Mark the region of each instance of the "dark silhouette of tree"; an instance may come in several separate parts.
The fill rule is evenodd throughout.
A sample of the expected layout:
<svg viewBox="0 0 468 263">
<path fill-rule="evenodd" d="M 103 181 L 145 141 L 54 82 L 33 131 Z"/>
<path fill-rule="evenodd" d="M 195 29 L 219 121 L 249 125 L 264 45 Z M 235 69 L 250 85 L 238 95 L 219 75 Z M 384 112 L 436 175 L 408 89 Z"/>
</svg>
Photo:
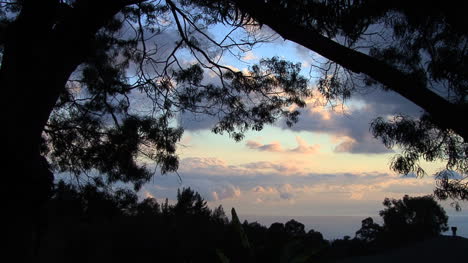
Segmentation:
<svg viewBox="0 0 468 263">
<path fill-rule="evenodd" d="M 199 194 L 189 188 L 180 190 L 175 205 L 163 205 L 167 210 L 163 213 L 160 206 L 155 198 L 147 198 L 139 202 L 122 189 L 112 190 L 107 187 L 103 188 L 96 184 L 89 184 L 81 186 L 70 185 L 60 181 L 54 189 L 52 198 L 48 207 L 50 226 L 45 233 L 39 255 L 39 259 L 55 262 L 61 262 L 65 261 L 78 262 L 85 260 L 89 262 L 126 262 L 133 260 L 172 262 L 217 262 L 216 250 L 230 250 L 229 243 L 224 240 L 234 238 L 228 235 L 229 222 L 221 206 L 213 210 L 206 207 L 206 203 Z M 75 250 L 81 252 L 76 256 Z"/>
<path fill-rule="evenodd" d="M 383 229 L 388 239 L 399 241 L 405 241 L 418 240 L 438 236 L 443 232 L 448 230 L 447 222 L 448 218 L 443 208 L 434 200 L 432 196 L 410 197 L 406 195 L 400 200 L 386 198 L 383 203 L 385 209 L 378 212 L 384 221 Z"/>
<path fill-rule="evenodd" d="M 383 205 L 386 207 L 378 213 L 383 219 L 383 225 L 376 224 L 370 216 L 362 221 L 362 227 L 357 231 L 354 239 L 340 241 L 336 244 L 332 244 L 331 251 L 327 253 L 332 257 L 336 249 L 338 257 L 378 254 L 399 247 L 403 247 L 412 243 L 428 239 L 440 240 L 442 239 L 434 239 L 442 234 L 441 233 L 448 230 L 447 222 L 448 218 L 443 208 L 436 202 L 432 196 L 409 197 L 407 194 L 400 200 L 385 198 Z"/>
<path fill-rule="evenodd" d="M 304 231 L 303 224 L 295 220 L 290 220 L 286 224 L 274 223 L 268 228 L 256 222 L 245 222 L 241 224 L 236 212 L 232 210 L 232 221 L 228 220 L 221 206 L 211 210 L 198 193 L 189 188 L 178 190 L 176 203 L 171 204 L 165 200 L 162 206 L 152 197 L 137 202 L 132 194 L 121 189 L 113 190 L 102 184 L 97 183 L 78 186 L 67 184 L 61 181 L 54 189 L 48 210 L 52 225 L 45 234 L 39 255 L 41 259 L 48 259 L 52 262 L 72 261 L 127 262 L 132 260 L 173 262 L 330 262 L 351 257 L 382 253 L 421 239 L 434 237 L 446 229 L 443 211 L 431 197 L 405 197 L 401 200 L 384 200 L 385 209 L 380 213 L 384 218 L 384 226 L 379 226 L 370 217 L 362 220 L 362 227 L 356 234 L 356 239 L 349 236 L 331 241 L 324 240 L 322 234 L 314 230 Z M 68 238 L 57 238 L 58 232 Z M 80 251 L 80 255 L 74 255 L 70 258 L 74 251 Z M 61 246 L 54 246 L 54 238 Z"/>
<path fill-rule="evenodd" d="M 365 255 L 367 254 L 367 250 L 364 242 L 355 238 L 352 239 L 350 236 L 344 236 L 343 239 L 337 239 L 330 242 L 330 247 L 325 250 L 320 257 L 324 262 L 333 262 L 342 259 L 352 257 Z"/>
<path fill-rule="evenodd" d="M 356 238 L 363 241 L 367 243 L 369 243 L 376 240 L 382 233 L 383 229 L 379 224 L 375 223 L 371 217 L 369 217 L 363 220 L 362 219 L 362 224 L 361 229 L 356 232 Z"/>
<path fill-rule="evenodd" d="M 224 225 L 228 224 L 229 221 L 222 206 L 220 205 L 212 211 L 211 216 L 212 220 L 220 225 Z"/>
<path fill-rule="evenodd" d="M 305 235 L 305 226 L 301 223 L 293 219 L 292 219 L 285 223 L 285 232 L 293 236 L 300 236 Z"/>
<path fill-rule="evenodd" d="M 314 244 L 314 247 L 324 246 L 326 243 L 325 239 L 324 239 L 322 234 L 320 232 L 316 231 L 313 229 L 312 229 L 308 231 L 306 235 L 307 242 L 310 243 Z"/>
<path fill-rule="evenodd" d="M 53 211 L 54 215 L 81 218 L 97 218 L 109 220 L 116 217 L 127 215 L 142 214 L 142 207 L 153 205 L 156 211 L 158 207 L 156 200 L 145 199 L 138 204 L 136 194 L 132 191 L 128 189 L 118 189 L 110 191 L 99 182 L 79 186 L 68 184 L 61 180 L 56 185 L 53 190 L 52 200 L 49 203 L 49 210 Z M 147 207 L 144 212 L 151 213 Z"/>
<path fill-rule="evenodd" d="M 149 197 L 147 198 L 146 198 L 136 206 L 136 213 L 138 216 L 147 217 L 153 217 L 157 216 L 161 214 L 161 207 L 159 203 L 157 203 L 156 199 Z"/>
<path fill-rule="evenodd" d="M 177 193 L 177 202 L 173 209 L 176 216 L 181 215 L 189 215 L 210 216 L 211 212 L 207 205 L 207 202 L 201 197 L 199 193 L 197 193 L 190 188 L 187 188 L 180 191 L 180 188 Z"/>
<path fill-rule="evenodd" d="M 254 249 L 255 262 L 267 262 L 267 257 L 268 259 L 271 252 L 268 246 L 268 234 L 267 236 L 268 227 L 264 226 L 257 222 L 250 222 L 244 221 L 242 226 L 248 238 L 251 245 Z"/>
</svg>

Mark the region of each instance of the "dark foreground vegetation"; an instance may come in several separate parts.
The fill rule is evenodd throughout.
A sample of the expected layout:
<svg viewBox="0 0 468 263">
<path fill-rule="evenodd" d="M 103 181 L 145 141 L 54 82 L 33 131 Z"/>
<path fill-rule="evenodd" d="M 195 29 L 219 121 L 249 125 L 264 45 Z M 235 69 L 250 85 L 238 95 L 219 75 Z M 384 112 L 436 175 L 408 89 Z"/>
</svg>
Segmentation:
<svg viewBox="0 0 468 263">
<path fill-rule="evenodd" d="M 404 196 L 401 200 L 384 199 L 384 208 L 380 213 L 384 222 L 382 226 L 373 222 L 372 218 L 367 218 L 362 221 L 362 226 L 354 238 L 348 237 L 331 241 L 325 240 L 320 232 L 313 230 L 306 232 L 303 224 L 292 219 L 286 223 L 275 223 L 268 227 L 255 222 L 240 222 L 233 208 L 230 221 L 221 206 L 211 210 L 200 195 L 189 188 L 178 192 L 176 204 L 169 204 L 167 200 L 160 204 L 153 197 L 139 201 L 135 193 L 129 190 L 107 191 L 100 182 L 79 187 L 61 182 L 55 185 L 54 194 L 48 205 L 47 214 L 42 215 L 38 228 L 36 256 L 42 262 L 331 262 L 361 256 L 366 256 L 385 253 L 399 247 L 406 247 L 423 240 L 430 240 L 447 230 L 447 217 L 444 211 L 431 196 L 415 197 Z"/>
</svg>

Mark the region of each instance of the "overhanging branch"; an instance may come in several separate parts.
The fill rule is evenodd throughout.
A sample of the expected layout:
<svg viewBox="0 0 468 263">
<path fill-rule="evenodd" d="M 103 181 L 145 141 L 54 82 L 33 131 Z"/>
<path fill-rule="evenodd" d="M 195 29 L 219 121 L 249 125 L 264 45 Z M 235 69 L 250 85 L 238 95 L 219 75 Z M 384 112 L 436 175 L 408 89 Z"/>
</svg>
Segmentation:
<svg viewBox="0 0 468 263">
<path fill-rule="evenodd" d="M 468 108 L 464 105 L 459 105 L 451 103 L 427 88 L 425 84 L 419 81 L 407 74 L 398 70 L 382 61 L 342 45 L 322 35 L 311 28 L 308 28 L 291 21 L 290 18 L 279 12 L 270 12 L 265 10 L 270 8 L 268 4 L 260 0 L 246 1 L 232 0 L 241 10 L 249 14 L 261 24 L 267 25 L 284 38 L 299 44 L 344 67 L 356 73 L 363 73 L 384 85 L 389 89 L 394 91 L 417 105 L 426 111 L 440 128 L 453 130 L 456 133 L 468 141 L 468 127 L 462 120 L 468 116 Z"/>
</svg>

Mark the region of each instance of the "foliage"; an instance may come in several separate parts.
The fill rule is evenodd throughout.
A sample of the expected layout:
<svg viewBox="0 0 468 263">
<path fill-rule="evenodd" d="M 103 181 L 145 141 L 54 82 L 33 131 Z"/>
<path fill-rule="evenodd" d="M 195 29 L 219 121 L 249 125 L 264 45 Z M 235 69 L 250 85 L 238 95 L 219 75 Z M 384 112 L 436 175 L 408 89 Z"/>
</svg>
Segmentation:
<svg viewBox="0 0 468 263">
<path fill-rule="evenodd" d="M 385 198 L 383 205 L 386 207 L 378 213 L 383 219 L 383 225 L 381 226 L 373 221 L 374 220 L 370 217 L 363 220 L 361 229 L 356 232 L 356 240 L 365 244 L 366 249 L 377 251 L 390 247 L 396 247 L 408 243 L 433 238 L 439 236 L 443 232 L 448 230 L 447 222 L 448 218 L 443 208 L 436 202 L 432 196 L 409 197 L 407 194 L 400 200 Z"/>
<path fill-rule="evenodd" d="M 374 223 L 373 218 L 369 217 L 363 220 L 362 219 L 362 224 L 361 229 L 359 229 L 356 233 L 356 238 L 365 242 L 369 243 L 378 239 L 382 231 L 383 230 L 381 226 L 376 223 Z"/>
<path fill-rule="evenodd" d="M 305 228 L 303 224 L 293 219 L 289 220 L 291 221 L 286 222 L 285 227 L 285 232 L 288 233 L 293 236 L 298 236 L 305 235 Z"/>
<path fill-rule="evenodd" d="M 457 136 L 451 132 L 441 130 L 437 128 L 428 116 L 424 116 L 419 120 L 415 120 L 407 116 L 396 116 L 390 121 L 386 121 L 382 118 L 378 118 L 370 125 L 374 136 L 379 137 L 385 145 L 390 148 L 396 145 L 402 150 L 402 154 L 397 154 L 393 159 L 391 163 L 391 169 L 402 174 L 416 174 L 419 178 L 427 174 L 419 164 L 419 160 L 423 159 L 427 161 L 446 160 L 445 169 L 436 174 L 437 186 L 434 192 L 435 196 L 441 200 L 445 200 L 450 197 L 453 200 L 467 200 L 468 184 L 466 175 L 468 170 L 468 145 L 461 137 Z M 458 203 L 454 202 L 455 206 L 459 209 Z"/>
<path fill-rule="evenodd" d="M 443 208 L 434 200 L 432 196 L 410 197 L 406 195 L 400 200 L 386 198 L 383 203 L 385 209 L 379 212 L 384 221 L 383 227 L 385 232 L 392 236 L 390 237 L 400 241 L 407 240 L 422 239 L 437 236 L 443 232 L 448 230 L 447 222 L 448 218 Z"/>
<path fill-rule="evenodd" d="M 449 198 L 453 200 L 466 200 L 468 199 L 468 182 L 465 177 L 465 179 L 459 177 L 456 173 L 449 171 L 442 171 L 437 174 L 437 187 L 434 193 L 436 197 L 442 200 Z M 456 201 L 453 203 L 456 209 L 461 211 L 461 208 Z"/>
</svg>

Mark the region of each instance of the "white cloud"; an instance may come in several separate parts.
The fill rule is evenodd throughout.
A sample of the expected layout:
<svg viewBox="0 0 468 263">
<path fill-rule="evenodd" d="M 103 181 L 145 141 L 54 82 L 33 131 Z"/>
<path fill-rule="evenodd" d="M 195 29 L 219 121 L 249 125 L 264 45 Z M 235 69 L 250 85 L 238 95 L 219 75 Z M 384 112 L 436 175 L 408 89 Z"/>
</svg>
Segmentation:
<svg viewBox="0 0 468 263">
<path fill-rule="evenodd" d="M 255 60 L 259 58 L 251 51 L 247 51 L 249 52 L 246 52 L 244 56 L 241 58 L 244 60 L 250 61 L 251 60 Z"/>
</svg>

